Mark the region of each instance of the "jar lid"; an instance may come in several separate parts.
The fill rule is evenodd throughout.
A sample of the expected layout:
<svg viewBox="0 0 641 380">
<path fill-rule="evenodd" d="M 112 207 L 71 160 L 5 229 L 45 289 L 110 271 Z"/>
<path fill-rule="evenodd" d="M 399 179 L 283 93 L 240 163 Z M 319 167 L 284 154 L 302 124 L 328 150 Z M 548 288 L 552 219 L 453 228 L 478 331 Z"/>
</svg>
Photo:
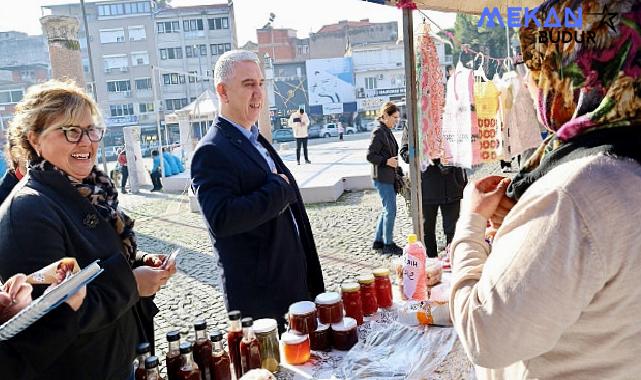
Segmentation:
<svg viewBox="0 0 641 380">
<path fill-rule="evenodd" d="M 381 276 L 389 276 L 390 272 L 389 269 L 383 268 L 378 268 L 373 271 L 374 276 L 380 277 Z"/>
<path fill-rule="evenodd" d="M 360 290 L 360 285 L 356 282 L 346 282 L 341 285 L 341 288 L 342 292 L 355 292 Z"/>
<path fill-rule="evenodd" d="M 374 282 L 375 280 L 374 275 L 372 274 L 362 274 L 364 275 L 360 275 L 356 278 L 359 283 L 362 284 L 370 284 Z"/>
<path fill-rule="evenodd" d="M 204 320 L 198 320 L 194 322 L 194 327 L 196 331 L 204 330 L 207 329 L 207 322 Z"/>
<path fill-rule="evenodd" d="M 253 329 L 255 333 L 267 333 L 273 331 L 277 329 L 277 321 L 274 319 L 259 319 L 255 321 L 254 320 Z"/>
<path fill-rule="evenodd" d="M 345 317 L 342 321 L 337 323 L 331 324 L 331 326 L 332 330 L 336 331 L 340 331 L 342 332 L 351 330 L 357 327 L 357 321 L 354 319 L 349 317 Z"/>
<path fill-rule="evenodd" d="M 171 331 L 166 334 L 166 338 L 168 342 L 179 341 L 181 336 L 179 331 Z"/>
<path fill-rule="evenodd" d="M 281 336 L 281 341 L 285 344 L 299 344 L 309 339 L 307 334 L 300 334 L 295 332 L 289 331 L 288 332 L 284 332 Z"/>
<path fill-rule="evenodd" d="M 230 321 L 239 320 L 241 320 L 241 312 L 237 310 L 233 310 L 233 311 L 228 312 L 228 317 Z"/>
<path fill-rule="evenodd" d="M 253 319 L 250 317 L 246 317 L 241 320 L 241 324 L 243 328 L 248 328 L 253 326 Z"/>
<path fill-rule="evenodd" d="M 291 304 L 289 308 L 289 313 L 295 315 L 303 315 L 311 313 L 315 311 L 316 307 L 314 303 L 310 301 L 302 301 Z"/>
<path fill-rule="evenodd" d="M 181 355 L 182 354 L 188 353 L 192 352 L 192 343 L 188 341 L 184 341 L 186 342 L 181 342 L 179 347 Z"/>
<path fill-rule="evenodd" d="M 340 302 L 341 298 L 339 294 L 335 292 L 326 292 L 320 294 L 316 296 L 315 302 L 318 304 L 326 305 L 330 304 L 334 304 Z"/>
<path fill-rule="evenodd" d="M 330 326 L 330 324 L 324 324 L 319 321 L 318 322 L 318 326 L 316 330 L 314 331 L 319 332 L 320 332 L 328 330 Z"/>
<path fill-rule="evenodd" d="M 140 355 L 151 352 L 151 348 L 150 343 L 146 342 L 141 342 L 143 343 L 139 343 L 136 347 L 136 354 L 139 355 Z"/>
<path fill-rule="evenodd" d="M 144 362 L 145 366 L 146 369 L 150 369 L 155 368 L 159 366 L 159 361 L 158 357 L 154 356 L 149 356 L 151 357 L 146 358 L 145 363 Z"/>
</svg>

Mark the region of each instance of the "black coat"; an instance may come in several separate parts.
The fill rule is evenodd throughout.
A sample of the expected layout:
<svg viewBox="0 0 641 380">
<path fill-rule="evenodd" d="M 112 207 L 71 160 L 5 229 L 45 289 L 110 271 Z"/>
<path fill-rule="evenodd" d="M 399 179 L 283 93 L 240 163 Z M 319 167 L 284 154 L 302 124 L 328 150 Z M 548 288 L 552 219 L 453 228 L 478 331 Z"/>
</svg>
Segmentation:
<svg viewBox="0 0 641 380">
<path fill-rule="evenodd" d="M 372 165 L 372 179 L 385 183 L 393 184 L 395 176 L 395 169 L 387 165 L 387 159 L 398 156 L 398 144 L 392 132 L 388 127 L 381 123 L 378 127 L 373 130 L 369 147 L 367 153 L 367 159 Z"/>
<path fill-rule="evenodd" d="M 468 180 L 466 171 L 462 168 L 453 166 L 443 166 L 439 159 L 435 159 L 432 165 L 428 166 L 421 174 L 422 203 L 427 205 L 444 204 L 451 203 L 462 199 L 464 187 L 467 185 Z M 400 155 L 406 163 L 409 163 L 407 128 L 405 128 L 402 138 L 402 146 L 400 150 Z"/>
<path fill-rule="evenodd" d="M 0 204 L 2 204 L 4 200 L 8 197 L 12 190 L 19 181 L 15 174 L 11 170 L 7 170 L 5 174 L 0 181 Z"/>
<path fill-rule="evenodd" d="M 46 326 L 40 327 L 43 332 L 39 340 L 18 337 L 5 343 L 23 356 L 27 365 L 22 374 L 32 372 L 40 374 L 32 378 L 56 379 L 126 379 L 130 373 L 139 331 L 134 306 L 139 300 L 136 283 L 130 266 L 123 254 L 122 242 L 111 225 L 102 219 L 87 199 L 82 197 L 63 175 L 57 172 L 31 171 L 27 180 L 18 184 L 15 191 L 0 207 L 0 275 L 7 278 L 16 273 L 31 273 L 64 257 L 75 257 L 82 268 L 100 258 L 104 272 L 87 286 L 87 295 L 80 309 L 74 314 L 77 319 L 69 318 L 62 321 L 58 318 L 50 318 L 51 330 L 61 323 L 73 324 L 64 337 L 48 334 Z M 2 354 L 6 347 L 0 352 L 0 364 L 14 359 Z M 34 297 L 39 296 L 44 289 L 40 287 L 34 287 Z"/>
<path fill-rule="evenodd" d="M 244 315 L 256 318 L 273 318 L 282 323 L 284 314 L 291 303 L 303 300 L 311 300 L 324 290 L 321 268 L 310 225 L 296 181 L 271 145 L 260 135 L 258 141 L 266 148 L 274 161 L 279 173 L 287 174 L 289 184 L 281 177 L 271 172 L 265 160 L 247 138 L 227 120 L 218 117 L 215 125 L 200 142 L 192 159 L 191 170 L 193 188 L 208 226 L 224 275 L 223 282 L 228 310 L 240 310 Z M 296 226 L 292 218 L 292 213 L 296 221 Z"/>
</svg>

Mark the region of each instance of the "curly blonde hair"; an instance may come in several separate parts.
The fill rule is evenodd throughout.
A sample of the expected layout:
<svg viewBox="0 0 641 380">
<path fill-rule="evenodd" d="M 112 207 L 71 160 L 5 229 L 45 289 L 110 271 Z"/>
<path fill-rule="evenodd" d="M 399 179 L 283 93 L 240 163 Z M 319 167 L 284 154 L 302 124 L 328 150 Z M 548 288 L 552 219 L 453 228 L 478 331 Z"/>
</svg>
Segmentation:
<svg viewBox="0 0 641 380">
<path fill-rule="evenodd" d="M 16 163 L 21 161 L 28 162 L 36 159 L 39 155 L 29 141 L 29 132 L 34 133 L 39 136 L 47 129 L 52 121 L 62 118 L 63 123 L 71 124 L 82 116 L 82 112 L 89 109 L 96 125 L 104 128 L 101 113 L 95 101 L 81 88 L 71 81 L 50 80 L 30 87 L 22 100 L 17 104 L 14 118 L 10 121 L 7 133 L 8 137 L 7 152 L 12 162 Z"/>
<path fill-rule="evenodd" d="M 384 116 L 390 116 L 394 114 L 395 113 L 400 111 L 398 107 L 394 102 L 389 101 L 384 104 L 380 107 L 379 113 L 377 117 L 377 120 L 381 121 L 383 120 Z"/>
</svg>

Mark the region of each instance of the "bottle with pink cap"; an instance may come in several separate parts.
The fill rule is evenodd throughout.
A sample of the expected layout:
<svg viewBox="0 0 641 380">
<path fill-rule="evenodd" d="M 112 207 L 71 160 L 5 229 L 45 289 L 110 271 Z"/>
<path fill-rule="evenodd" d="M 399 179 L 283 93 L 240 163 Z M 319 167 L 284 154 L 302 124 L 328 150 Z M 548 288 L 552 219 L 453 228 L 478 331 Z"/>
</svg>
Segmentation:
<svg viewBox="0 0 641 380">
<path fill-rule="evenodd" d="M 410 234 L 407 239 L 407 243 L 403 250 L 403 290 L 404 296 L 408 299 L 420 301 L 427 300 L 427 293 L 426 274 L 425 270 L 426 266 L 426 251 L 424 246 L 417 238 L 417 234 Z"/>
</svg>

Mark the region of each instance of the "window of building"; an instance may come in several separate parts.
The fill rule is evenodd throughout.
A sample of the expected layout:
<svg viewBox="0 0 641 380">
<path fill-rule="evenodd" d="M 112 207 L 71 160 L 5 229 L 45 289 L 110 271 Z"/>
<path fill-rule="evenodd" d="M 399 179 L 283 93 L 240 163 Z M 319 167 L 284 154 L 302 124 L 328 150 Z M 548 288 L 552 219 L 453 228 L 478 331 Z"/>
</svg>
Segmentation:
<svg viewBox="0 0 641 380">
<path fill-rule="evenodd" d="M 176 48 L 172 48 L 160 49 L 160 56 L 161 60 L 181 59 L 183 58 L 183 54 L 181 46 Z"/>
<path fill-rule="evenodd" d="M 188 105 L 188 99 L 186 98 L 180 98 L 178 99 L 165 99 L 166 110 L 178 110 Z"/>
<path fill-rule="evenodd" d="M 136 41 L 145 40 L 146 38 L 146 33 L 145 29 L 143 25 L 138 25 L 136 26 L 129 26 L 128 29 L 129 40 L 132 41 Z"/>
<path fill-rule="evenodd" d="M 184 74 L 172 73 L 165 73 L 167 74 L 162 74 L 163 80 L 163 84 L 167 85 L 176 84 L 184 84 L 185 82 L 185 76 Z"/>
<path fill-rule="evenodd" d="M 221 17 L 217 18 L 209 19 L 208 18 L 209 30 L 211 30 L 229 29 L 229 21 L 228 17 Z"/>
<path fill-rule="evenodd" d="M 183 29 L 185 32 L 190 31 L 195 31 L 200 30 L 200 31 L 204 30 L 203 26 L 203 22 L 202 19 L 192 19 L 190 20 L 184 20 L 183 23 Z"/>
<path fill-rule="evenodd" d="M 148 90 L 152 88 L 152 82 L 151 78 L 142 78 L 138 79 L 135 79 L 135 86 L 137 90 Z"/>
<path fill-rule="evenodd" d="M 114 81 L 107 81 L 107 88 L 108 92 L 118 92 L 131 91 L 131 87 L 130 80 L 118 80 Z"/>
<path fill-rule="evenodd" d="M 127 104 L 122 104 L 110 105 L 110 113 L 111 117 L 129 116 L 134 115 L 134 112 L 133 103 L 129 103 Z"/>
<path fill-rule="evenodd" d="M 231 44 L 229 43 L 225 43 L 221 44 L 211 44 L 211 51 L 212 55 L 219 55 L 231 50 Z"/>
<path fill-rule="evenodd" d="M 136 66 L 137 65 L 145 65 L 149 64 L 149 55 L 147 51 L 141 51 L 139 52 L 132 52 L 131 55 L 132 61 L 132 65 Z"/>
<path fill-rule="evenodd" d="M 375 77 L 366 77 L 365 80 L 365 89 L 376 89 L 377 87 L 377 78 Z"/>
<path fill-rule="evenodd" d="M 300 55 L 307 55 L 309 51 L 309 46 L 307 45 L 297 45 L 297 54 Z"/>
<path fill-rule="evenodd" d="M 127 14 L 136 14 L 151 13 L 151 6 L 149 1 L 139 1 L 141 2 L 128 3 L 112 4 L 108 4 L 98 5 L 98 16 L 117 16 Z"/>
<path fill-rule="evenodd" d="M 207 49 L 206 44 L 200 44 L 198 45 L 186 45 L 185 48 L 185 54 L 186 58 L 195 58 L 199 56 L 206 56 L 207 54 Z"/>
<path fill-rule="evenodd" d="M 143 103 L 139 103 L 139 112 L 142 113 L 153 112 L 154 110 L 154 106 L 153 102 L 147 102 Z"/>
<path fill-rule="evenodd" d="M 23 90 L 21 89 L 17 89 L 19 90 L 8 90 L 0 91 L 0 104 L 16 103 L 22 100 L 23 94 Z"/>
<path fill-rule="evenodd" d="M 100 37 L 100 41 L 102 44 L 111 43 L 120 43 L 125 41 L 124 28 L 118 29 L 104 29 L 99 31 Z"/>
<path fill-rule="evenodd" d="M 118 70 L 122 68 L 126 69 L 129 65 L 127 55 L 125 54 L 115 54 L 111 55 L 103 55 L 103 64 L 105 71 Z"/>
<path fill-rule="evenodd" d="M 175 33 L 180 32 L 180 26 L 179 21 L 168 21 L 164 22 L 157 22 L 157 32 L 160 33 Z"/>
<path fill-rule="evenodd" d="M 197 71 L 189 71 L 189 73 L 188 77 L 189 83 L 194 83 L 199 81 Z"/>
</svg>

